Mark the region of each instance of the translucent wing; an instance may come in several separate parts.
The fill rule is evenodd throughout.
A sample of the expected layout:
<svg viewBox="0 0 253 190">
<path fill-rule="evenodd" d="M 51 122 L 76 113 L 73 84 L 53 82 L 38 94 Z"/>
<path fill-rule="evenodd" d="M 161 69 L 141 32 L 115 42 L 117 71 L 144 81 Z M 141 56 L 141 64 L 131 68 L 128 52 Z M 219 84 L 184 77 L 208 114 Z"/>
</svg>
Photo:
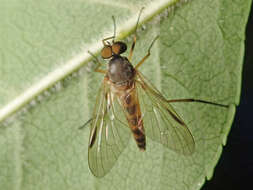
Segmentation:
<svg viewBox="0 0 253 190">
<path fill-rule="evenodd" d="M 107 174 L 116 162 L 119 156 L 128 143 L 130 135 L 130 130 L 127 126 L 127 122 L 125 117 L 124 112 L 117 97 L 110 91 L 110 88 L 106 81 L 104 81 L 99 91 L 99 94 L 97 98 L 92 120 L 90 128 L 90 137 L 89 141 L 88 154 L 89 166 L 91 171 L 94 175 L 98 177 L 102 177 Z"/>
<path fill-rule="evenodd" d="M 181 154 L 185 155 L 189 155 L 193 153 L 195 148 L 195 145 L 193 137 L 191 133 L 184 122 L 176 112 L 173 108 L 156 88 L 150 83 L 146 80 L 142 74 L 137 71 L 136 83 L 138 91 L 137 91 L 142 112 L 145 131 L 145 134 L 153 140 L 159 142 L 165 146 Z"/>
</svg>

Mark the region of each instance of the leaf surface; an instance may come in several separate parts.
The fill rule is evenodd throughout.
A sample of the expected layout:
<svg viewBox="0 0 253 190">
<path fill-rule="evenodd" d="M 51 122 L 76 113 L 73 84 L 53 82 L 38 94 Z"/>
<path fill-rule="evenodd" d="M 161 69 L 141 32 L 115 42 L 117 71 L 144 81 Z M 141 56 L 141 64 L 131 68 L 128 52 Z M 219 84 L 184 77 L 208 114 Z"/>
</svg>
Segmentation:
<svg viewBox="0 0 253 190">
<path fill-rule="evenodd" d="M 184 189 L 200 189 L 206 177 L 211 178 L 215 166 L 219 158 L 232 123 L 235 111 L 235 106 L 239 104 L 242 64 L 244 49 L 245 27 L 249 12 L 251 1 L 202 0 L 182 1 L 139 1 L 133 0 L 123 1 L 71 1 L 67 0 L 57 1 L 24 1 L 14 0 L 10 2 L 2 0 L 0 11 L 1 18 L 0 27 L 0 98 L 0 148 L 0 189 L 18 189 L 22 190 L 51 189 Z M 184 120 L 193 134 L 196 144 L 196 151 L 192 156 L 184 157 L 147 138 L 147 151 L 143 153 L 139 151 L 133 139 L 119 158 L 114 168 L 102 180 L 92 176 L 88 168 L 87 153 L 89 132 L 88 127 L 81 130 L 77 128 L 90 118 L 94 104 L 95 98 L 103 76 L 86 70 L 92 68 L 88 62 L 91 58 L 87 50 L 98 53 L 102 46 L 101 39 L 112 35 L 113 27 L 111 16 L 115 16 L 117 20 L 117 30 L 120 38 L 127 42 L 129 48 L 131 46 L 132 34 L 139 10 L 144 6 L 145 8 L 142 18 L 132 62 L 136 64 L 145 55 L 154 36 L 161 35 L 152 48 L 150 57 L 140 70 L 168 99 L 189 98 L 197 98 L 230 105 L 230 109 L 195 103 L 176 103 L 172 105 Z"/>
</svg>

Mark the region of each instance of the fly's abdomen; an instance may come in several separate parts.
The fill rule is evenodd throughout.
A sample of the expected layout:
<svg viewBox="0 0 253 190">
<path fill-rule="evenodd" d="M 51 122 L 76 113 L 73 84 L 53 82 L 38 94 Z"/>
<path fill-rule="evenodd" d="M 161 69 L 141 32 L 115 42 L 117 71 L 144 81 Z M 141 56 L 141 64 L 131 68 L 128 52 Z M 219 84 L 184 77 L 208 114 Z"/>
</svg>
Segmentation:
<svg viewBox="0 0 253 190">
<path fill-rule="evenodd" d="M 141 117 L 141 112 L 139 103 L 137 95 L 135 90 L 133 90 L 125 96 L 123 102 L 124 100 L 124 106 L 128 123 L 131 130 L 136 141 L 138 147 L 143 151 L 146 149 L 146 142 L 144 129 L 142 115 Z"/>
</svg>

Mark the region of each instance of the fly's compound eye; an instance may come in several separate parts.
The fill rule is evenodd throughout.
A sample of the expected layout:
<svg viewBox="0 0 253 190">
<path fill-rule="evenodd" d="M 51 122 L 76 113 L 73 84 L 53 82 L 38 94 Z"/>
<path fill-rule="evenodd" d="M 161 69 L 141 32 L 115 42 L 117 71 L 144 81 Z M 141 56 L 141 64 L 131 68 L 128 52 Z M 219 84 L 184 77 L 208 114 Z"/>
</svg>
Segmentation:
<svg viewBox="0 0 253 190">
<path fill-rule="evenodd" d="M 101 55 L 103 59 L 107 59 L 111 57 L 112 57 L 112 46 L 106 45 L 106 47 L 105 45 L 101 51 Z"/>
<path fill-rule="evenodd" d="M 125 52 L 127 48 L 127 45 L 124 43 L 119 41 L 112 44 L 112 50 L 113 54 L 118 55 L 119 55 Z"/>
</svg>

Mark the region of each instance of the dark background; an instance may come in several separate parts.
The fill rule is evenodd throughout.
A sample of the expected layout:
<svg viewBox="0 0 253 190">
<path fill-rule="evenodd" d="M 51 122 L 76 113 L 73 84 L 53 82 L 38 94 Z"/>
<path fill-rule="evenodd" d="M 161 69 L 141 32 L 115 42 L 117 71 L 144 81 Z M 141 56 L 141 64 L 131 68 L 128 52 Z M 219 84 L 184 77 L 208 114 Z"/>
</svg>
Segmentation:
<svg viewBox="0 0 253 190">
<path fill-rule="evenodd" d="M 232 126 L 227 142 L 226 146 L 224 147 L 222 155 L 215 169 L 213 177 L 211 180 L 206 182 L 202 189 L 203 190 L 234 190 L 249 189 L 253 189 L 253 122 L 253 55 L 252 57 L 253 49 L 253 9 L 251 6 L 251 11 L 247 25 L 246 31 L 245 52 L 243 71 L 242 86 L 242 90 L 241 95 L 240 104 L 237 108 L 235 119 Z"/>
</svg>

